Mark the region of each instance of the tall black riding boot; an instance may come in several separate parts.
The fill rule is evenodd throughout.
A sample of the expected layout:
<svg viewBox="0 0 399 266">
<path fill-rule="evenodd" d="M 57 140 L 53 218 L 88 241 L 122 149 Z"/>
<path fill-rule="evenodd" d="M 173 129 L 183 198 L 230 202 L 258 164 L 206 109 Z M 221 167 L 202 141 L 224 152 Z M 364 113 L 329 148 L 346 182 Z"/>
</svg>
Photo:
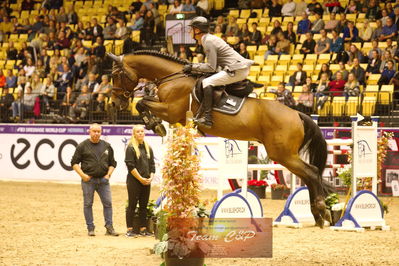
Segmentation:
<svg viewBox="0 0 399 266">
<path fill-rule="evenodd" d="M 203 89 L 204 94 L 203 101 L 203 107 L 204 113 L 203 111 L 203 116 L 196 121 L 195 121 L 198 125 L 203 127 L 206 128 L 211 128 L 213 124 L 212 119 L 213 96 L 213 86 L 208 86 L 204 88 Z"/>
</svg>

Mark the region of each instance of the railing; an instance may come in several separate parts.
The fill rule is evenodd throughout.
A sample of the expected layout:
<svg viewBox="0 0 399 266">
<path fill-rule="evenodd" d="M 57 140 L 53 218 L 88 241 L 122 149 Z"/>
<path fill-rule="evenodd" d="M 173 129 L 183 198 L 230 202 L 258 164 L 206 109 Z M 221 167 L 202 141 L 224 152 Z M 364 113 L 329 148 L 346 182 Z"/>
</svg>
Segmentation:
<svg viewBox="0 0 399 266">
<path fill-rule="evenodd" d="M 0 108 L 1 122 L 27 122 L 56 123 L 107 123 L 130 124 L 143 123 L 137 113 L 132 111 L 133 106 L 129 104 L 129 108 L 125 111 L 115 110 L 113 107 L 109 97 L 104 97 L 104 102 L 101 109 L 97 109 L 96 99 L 97 95 L 89 94 L 90 95 L 88 103 L 83 104 L 72 112 L 73 104 L 80 93 L 81 92 L 73 92 L 71 98 L 72 100 L 70 105 L 63 101 L 65 93 L 60 93 L 55 97 L 49 97 L 46 101 L 46 97 L 38 93 L 31 93 L 38 99 L 38 103 L 34 106 L 18 108 L 17 116 L 13 116 L 13 105 L 16 110 L 16 104 L 13 104 L 9 107 Z M 20 102 L 22 107 L 25 104 L 24 95 L 21 99 L 13 102 Z M 15 99 L 18 93 L 13 94 Z"/>
</svg>

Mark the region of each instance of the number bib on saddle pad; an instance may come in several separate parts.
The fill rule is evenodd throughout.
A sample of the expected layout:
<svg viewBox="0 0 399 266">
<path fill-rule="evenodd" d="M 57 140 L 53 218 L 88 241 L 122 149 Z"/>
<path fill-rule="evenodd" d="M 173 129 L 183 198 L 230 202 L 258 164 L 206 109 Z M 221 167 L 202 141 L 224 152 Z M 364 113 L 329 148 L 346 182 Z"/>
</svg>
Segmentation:
<svg viewBox="0 0 399 266">
<path fill-rule="evenodd" d="M 227 114 L 234 115 L 238 113 L 243 105 L 247 97 L 253 90 L 253 84 L 248 80 L 241 81 L 231 84 L 225 86 L 221 86 L 215 87 L 214 91 L 213 110 L 216 111 Z M 202 80 L 208 76 L 201 76 L 197 81 L 192 93 L 193 97 L 197 102 L 201 102 L 203 97 L 202 90 Z"/>
</svg>

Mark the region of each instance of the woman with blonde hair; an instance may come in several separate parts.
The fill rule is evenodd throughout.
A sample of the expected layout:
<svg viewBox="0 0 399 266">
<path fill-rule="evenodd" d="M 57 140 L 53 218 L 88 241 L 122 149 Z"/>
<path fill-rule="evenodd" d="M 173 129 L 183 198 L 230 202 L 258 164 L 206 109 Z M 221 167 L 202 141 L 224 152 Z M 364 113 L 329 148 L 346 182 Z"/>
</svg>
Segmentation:
<svg viewBox="0 0 399 266">
<path fill-rule="evenodd" d="M 345 94 L 346 99 L 347 99 L 351 96 L 359 96 L 360 91 L 359 87 L 359 83 L 354 73 L 349 73 L 348 77 L 348 81 L 346 83 L 344 88 Z"/>
<path fill-rule="evenodd" d="M 127 230 L 126 237 L 135 237 L 139 236 L 133 231 L 133 219 L 138 201 L 139 204 L 139 209 L 138 211 L 140 223 L 139 235 L 144 236 L 151 236 L 152 234 L 148 232 L 147 227 L 146 213 L 150 192 L 151 184 L 155 171 L 155 165 L 153 152 L 148 143 L 144 141 L 145 134 L 143 125 L 134 125 L 132 132 L 132 136 L 128 146 L 126 149 L 125 162 L 128 169 L 127 181 L 128 199 L 128 206 L 126 210 L 126 218 Z"/>
</svg>

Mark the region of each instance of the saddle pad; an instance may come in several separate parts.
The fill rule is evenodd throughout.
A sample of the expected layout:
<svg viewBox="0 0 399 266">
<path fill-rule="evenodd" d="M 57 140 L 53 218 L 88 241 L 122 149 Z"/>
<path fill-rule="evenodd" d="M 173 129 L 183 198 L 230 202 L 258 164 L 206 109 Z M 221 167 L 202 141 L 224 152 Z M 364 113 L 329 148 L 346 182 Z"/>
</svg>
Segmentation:
<svg viewBox="0 0 399 266">
<path fill-rule="evenodd" d="M 247 97 L 241 98 L 236 96 L 230 95 L 226 93 L 222 93 L 221 98 L 219 101 L 214 101 L 213 110 L 219 112 L 226 114 L 233 115 L 237 114 L 241 109 Z M 195 87 L 194 86 L 192 93 L 194 99 L 199 103 L 201 102 L 197 94 L 198 93 Z"/>
</svg>

